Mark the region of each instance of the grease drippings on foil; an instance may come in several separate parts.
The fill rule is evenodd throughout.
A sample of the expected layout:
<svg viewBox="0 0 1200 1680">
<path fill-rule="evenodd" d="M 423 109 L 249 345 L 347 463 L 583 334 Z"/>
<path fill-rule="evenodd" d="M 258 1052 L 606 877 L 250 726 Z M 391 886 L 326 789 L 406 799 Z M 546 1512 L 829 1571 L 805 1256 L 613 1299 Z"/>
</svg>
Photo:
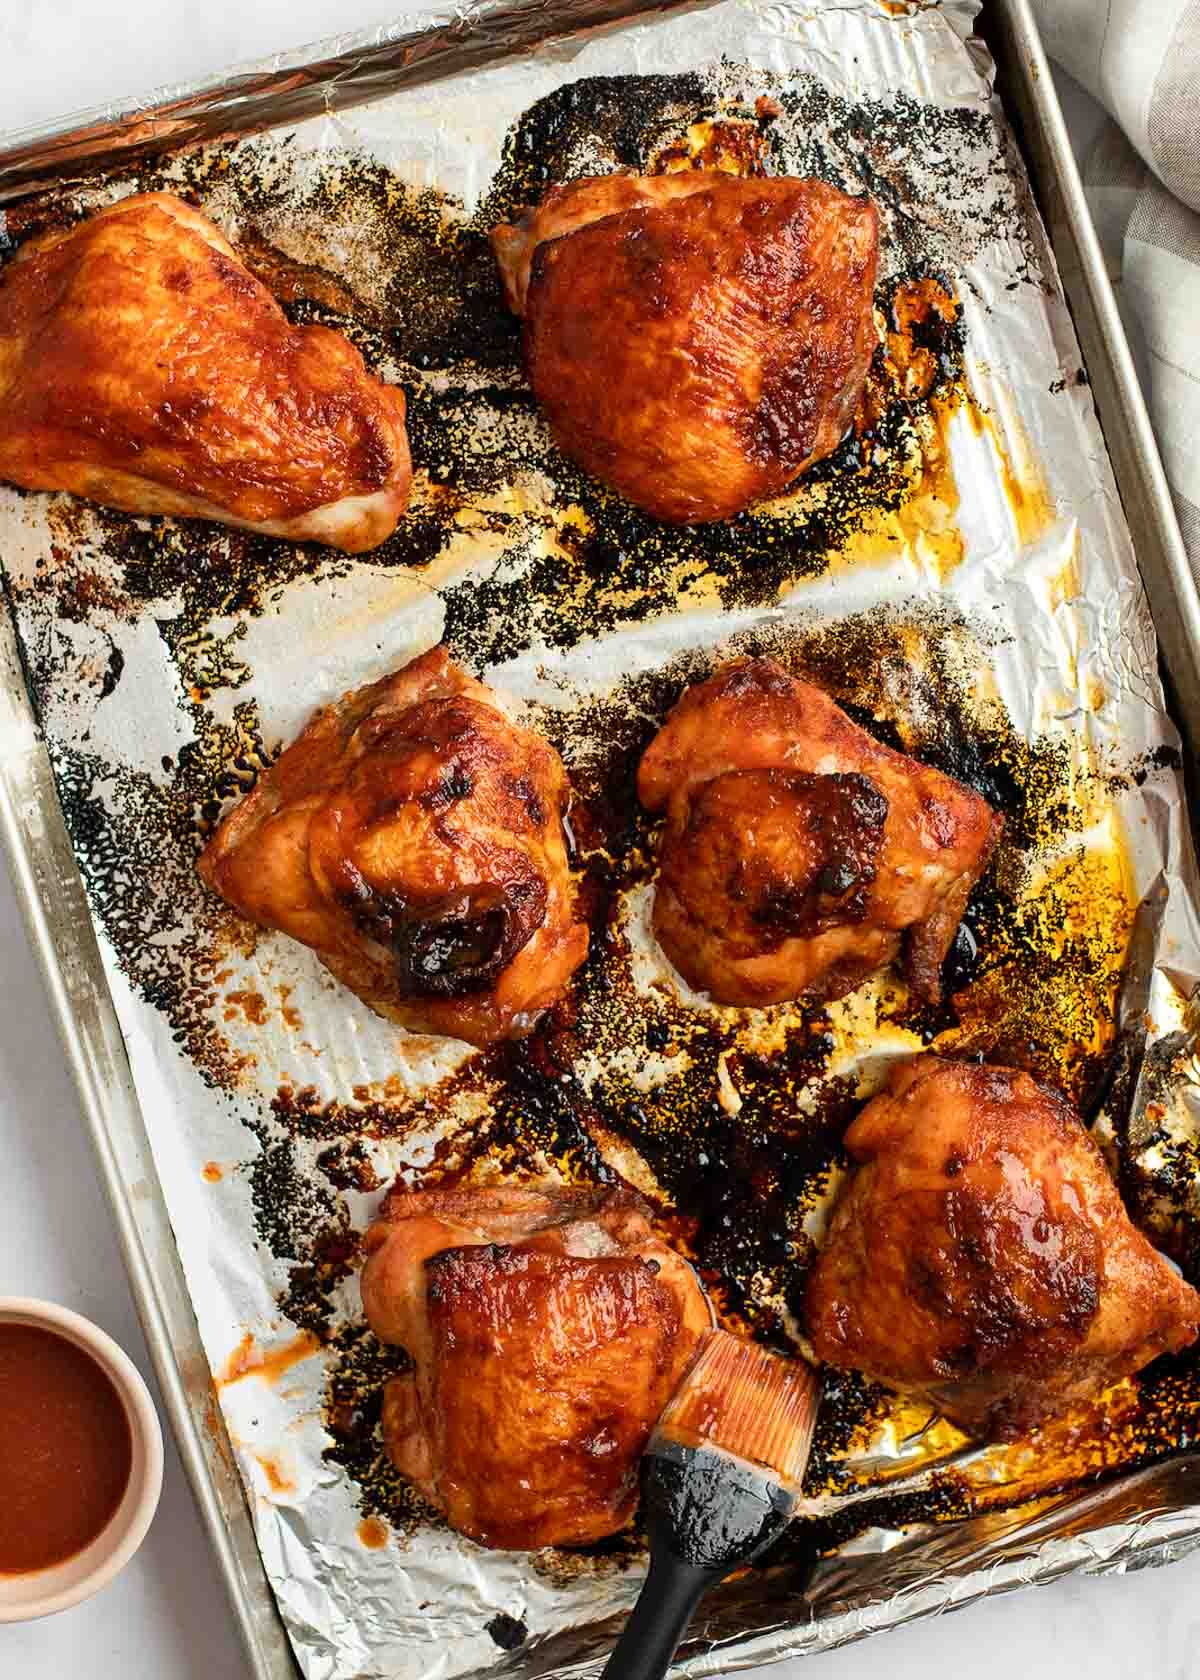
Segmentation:
<svg viewBox="0 0 1200 1680">
<path fill-rule="evenodd" d="M 320 1342 L 311 1332 L 302 1331 L 285 1343 L 266 1349 L 259 1348 L 251 1332 L 245 1333 L 217 1380 L 218 1387 L 226 1387 L 252 1377 L 272 1385 L 295 1366 L 311 1358 L 319 1350 Z"/>
<path fill-rule="evenodd" d="M 383 1519 L 402 1537 L 430 1524 L 444 1528 L 443 1519 L 394 1468 L 384 1452 L 380 1427 L 384 1386 L 390 1378 L 407 1373 L 412 1365 L 404 1351 L 380 1343 L 364 1324 L 348 1324 L 338 1331 L 332 1342 L 323 1421 L 332 1443 L 323 1454 L 327 1462 L 340 1468 L 356 1482 L 364 1519 Z"/>
<path fill-rule="evenodd" d="M 276 1099 L 276 1119 L 296 1139 L 367 1152 L 382 1145 L 412 1185 L 465 1184 L 550 1172 L 568 1181 L 631 1183 L 652 1201 L 660 1231 L 696 1264 L 726 1325 L 784 1350 L 796 1348 L 815 1221 L 847 1165 L 840 1138 L 873 1082 L 860 1063 L 867 1048 L 956 1050 L 1022 1062 L 1089 1104 L 1108 1068 L 1130 910 L 1119 841 L 1043 868 L 1038 861 L 1107 789 L 1100 777 L 1093 787 L 1063 741 L 1023 742 L 998 706 L 971 692 L 978 650 L 951 613 L 940 608 L 915 619 L 881 612 L 812 629 L 759 631 L 723 651 L 767 653 L 829 689 L 872 733 L 975 785 L 1005 813 L 1007 833 L 992 867 L 971 898 L 964 936 L 946 968 L 951 997 L 937 1011 L 916 1004 L 894 974 L 831 1006 L 785 1005 L 762 1011 L 701 1008 L 658 974 L 647 984 L 629 931 L 652 873 L 656 826 L 639 808 L 632 787 L 641 750 L 684 684 L 706 673 L 698 655 L 625 683 L 610 695 L 534 715 L 569 763 L 577 798 L 571 816 L 593 928 L 592 953 L 570 994 L 529 1040 L 476 1054 L 432 1090 L 406 1101 L 397 1082 L 386 1101 L 321 1103 L 315 1091 Z M 813 1490 L 859 1488 L 863 1446 L 881 1431 L 902 1438 L 907 1403 L 844 1373 L 831 1383 L 809 1477 Z M 948 1518 L 977 1508 L 976 1488 L 940 1472 L 917 1492 L 893 1493 L 891 1472 L 879 1472 L 880 1492 L 808 1531 L 830 1545 L 884 1515 L 910 1521 Z M 335 1449 L 374 1510 L 395 1508 L 394 1478 L 368 1410 L 366 1436 Z M 1104 1459 L 1139 1462 L 1164 1433 L 1158 1429 L 1115 1436 Z M 926 1419 L 905 1459 L 906 1474 L 945 1455 L 946 1446 Z M 1087 1476 L 1091 1461 L 1062 1452 L 1052 1460 L 1056 1477 Z M 1107 882 L 1113 915 L 1079 911 L 1097 881 Z M 1156 1377 L 1147 1379 L 1147 1407 L 1163 1415 Z M 613 1567 L 611 1548 L 595 1554 L 596 1568 Z M 1004 1496 L 989 1482 L 988 1503 Z"/>
</svg>

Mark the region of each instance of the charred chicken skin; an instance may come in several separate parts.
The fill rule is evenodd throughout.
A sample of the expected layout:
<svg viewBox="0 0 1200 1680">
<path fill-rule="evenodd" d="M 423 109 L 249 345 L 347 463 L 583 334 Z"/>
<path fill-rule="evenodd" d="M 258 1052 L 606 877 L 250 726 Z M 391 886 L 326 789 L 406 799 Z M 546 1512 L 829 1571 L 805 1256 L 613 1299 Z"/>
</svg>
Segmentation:
<svg viewBox="0 0 1200 1680">
<path fill-rule="evenodd" d="M 1067 1100 L 1022 1071 L 920 1057 L 896 1066 L 887 1089 L 864 1108 L 845 1137 L 858 1169 L 841 1198 L 807 1289 L 808 1334 L 821 1360 L 858 1369 L 892 1387 L 920 1392 L 966 1430 L 984 1437 L 1011 1438 L 1168 1352 L 1188 1346 L 1200 1327 L 1200 1298 L 1132 1225 L 1099 1151 Z"/>
<path fill-rule="evenodd" d="M 245 268 L 223 236 L 203 215 L 168 193 L 128 197 L 65 232 L 53 232 L 28 242 L 0 277 L 0 477 L 34 490 L 65 490 L 132 513 L 193 515 L 285 538 L 320 541 L 352 553 L 372 548 L 389 536 L 408 501 L 411 477 L 403 392 L 371 378 L 358 351 L 342 335 L 319 326 L 293 327 L 271 295 Z"/>
<path fill-rule="evenodd" d="M 638 793 L 647 809 L 666 812 L 653 923 L 662 947 L 686 980 L 721 1003 L 760 1006 L 798 997 L 837 999 L 901 954 L 914 992 L 932 1002 L 940 996 L 940 971 L 973 885 L 983 871 L 1003 824 L 982 798 L 950 777 L 880 744 L 853 722 L 821 689 L 795 678 L 770 659 L 743 659 L 686 691 L 641 759 Z"/>
<path fill-rule="evenodd" d="M 380 1014 L 411 1029 L 457 1037 L 478 1044 L 524 1035 L 560 994 L 587 953 L 588 930 L 577 918 L 561 819 L 569 790 L 563 765 L 549 743 L 505 717 L 493 692 L 458 669 L 439 646 L 392 675 L 319 712 L 244 800 L 227 815 L 199 860 L 200 874 L 233 907 L 265 927 L 281 930 L 313 948 L 333 974 Z"/>
<path fill-rule="evenodd" d="M 509 303 L 525 319 L 525 353 L 530 382 L 562 452 L 646 511 L 672 524 L 720 520 L 785 489 L 801 472 L 835 448 L 850 424 L 877 339 L 873 310 L 878 238 L 875 206 L 814 179 L 745 179 L 712 170 L 657 176 L 616 175 L 586 178 L 551 189 L 539 207 L 492 233 Z"/>
<path fill-rule="evenodd" d="M 382 1423 L 387 1451 L 397 1466 L 459 1531 L 486 1546 L 515 1549 L 592 1543 L 625 1527 L 637 1505 L 639 1460 L 651 1429 L 681 1375 L 698 1337 L 712 1322 L 705 1296 L 689 1266 L 653 1234 L 640 1199 L 628 1192 L 538 1185 L 457 1191 L 391 1192 L 366 1239 L 368 1258 L 361 1280 L 364 1309 L 377 1337 L 407 1349 L 415 1369 L 387 1383 Z"/>
</svg>

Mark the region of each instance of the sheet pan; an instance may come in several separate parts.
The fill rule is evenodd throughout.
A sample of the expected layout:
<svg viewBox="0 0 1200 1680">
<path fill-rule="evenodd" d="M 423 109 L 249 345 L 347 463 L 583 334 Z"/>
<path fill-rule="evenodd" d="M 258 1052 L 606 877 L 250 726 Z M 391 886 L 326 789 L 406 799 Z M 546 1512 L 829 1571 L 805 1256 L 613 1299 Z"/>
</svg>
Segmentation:
<svg viewBox="0 0 1200 1680">
<path fill-rule="evenodd" d="M 27 913 L 80 1087 L 168 1404 L 259 1675 L 291 1673 L 291 1657 L 278 1627 L 196 1335 L 90 924 L 12 645 L 6 647 L 4 826 Z M 1006 95 L 1019 115 L 1078 326 L 1183 723 L 1189 732 L 1196 713 L 1196 608 L 1145 415 L 1094 246 L 1046 71 L 1025 6 L 995 7 L 993 41 Z M 1081 1495 L 1050 1503 L 1034 1525 L 1002 1516 L 985 1519 L 968 1562 L 936 1559 L 946 1536 L 919 1535 L 889 1554 L 889 1586 L 864 1597 L 850 1556 L 827 1567 L 820 1584 L 822 1619 L 814 1644 L 825 1645 L 1014 1585 L 1078 1568 L 1124 1568 L 1178 1554 L 1200 1538 L 1200 1513 L 1191 1511 L 1194 1466 L 1178 1459 Z M 402 32 L 403 42 L 346 42 L 318 55 L 316 70 L 274 65 L 252 74 L 254 100 L 246 102 L 245 77 L 229 100 L 215 87 L 200 98 L 210 135 L 295 117 L 288 100 L 300 84 L 339 104 L 379 93 L 397 72 L 421 74 L 425 50 L 413 52 L 415 31 Z M 782 1629 L 750 1638 L 716 1612 L 691 1672 L 748 1666 L 797 1645 Z M 113 144 L 106 119 L 82 124 L 65 146 L 27 141 L 12 160 L 14 190 Z M 144 112 L 118 128 L 147 145 L 176 143 L 187 130 L 154 128 L 156 118 Z M 488 31 L 516 40 L 489 10 L 482 37 L 472 41 L 470 23 L 459 19 L 450 35 L 468 37 L 467 54 L 489 52 Z M 429 73 L 454 70 L 456 41 L 438 35 Z M 555 1672 L 588 1672 L 593 1656 L 584 1649 L 565 1667 L 548 1651 Z M 187 90 L 171 90 L 172 123 L 194 96 Z M 12 156 L 0 155 L 0 184 Z M 269 105 L 272 86 L 282 95 L 278 107 Z M 780 1622 L 797 1612 L 784 1601 Z"/>
</svg>

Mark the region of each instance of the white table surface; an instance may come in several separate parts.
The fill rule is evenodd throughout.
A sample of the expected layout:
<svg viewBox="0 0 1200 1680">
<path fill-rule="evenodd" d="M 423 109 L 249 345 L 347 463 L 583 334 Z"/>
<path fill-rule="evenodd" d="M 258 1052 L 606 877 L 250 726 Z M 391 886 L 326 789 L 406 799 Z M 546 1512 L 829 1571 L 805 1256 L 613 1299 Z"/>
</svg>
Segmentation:
<svg viewBox="0 0 1200 1680">
<path fill-rule="evenodd" d="M 47 1297 L 80 1311 L 114 1335 L 149 1377 L 149 1364 L 88 1143 L 6 872 L 0 874 L 0 1293 Z M 200 77 L 236 61 L 386 21 L 401 8 L 367 0 L 0 0 L 0 131 L 56 118 L 81 107 L 137 94 L 161 83 Z M 1200 1674 L 1200 1556 L 1129 1578 L 1078 1579 L 1000 1599 L 817 1658 L 819 1680 L 927 1680 L 931 1674 L 970 1673 L 973 1680 L 1086 1674 L 1089 1680 L 1179 1680 Z M 96 1599 L 54 1619 L 0 1629 L 0 1676 L 5 1680 L 242 1680 L 247 1666 L 173 1446 L 168 1438 L 164 1499 L 146 1544 L 118 1581 Z M 1096 128 L 1097 107 L 1071 83 L 1063 89 L 1073 134 L 1081 146 Z M 762 1672 L 776 1680 L 799 1680 L 800 1664 L 790 1662 Z"/>
</svg>

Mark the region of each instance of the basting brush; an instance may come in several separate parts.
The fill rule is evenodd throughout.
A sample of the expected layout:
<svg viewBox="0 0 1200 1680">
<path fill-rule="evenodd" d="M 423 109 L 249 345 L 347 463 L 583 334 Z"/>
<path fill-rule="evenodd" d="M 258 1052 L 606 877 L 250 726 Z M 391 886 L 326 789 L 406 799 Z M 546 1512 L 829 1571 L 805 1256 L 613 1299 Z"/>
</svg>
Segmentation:
<svg viewBox="0 0 1200 1680">
<path fill-rule="evenodd" d="M 651 1436 L 642 1464 L 642 1512 L 652 1551 L 649 1572 L 633 1612 L 603 1672 L 602 1680 L 663 1680 L 698 1602 L 706 1590 L 758 1555 L 782 1533 L 796 1510 L 820 1400 L 820 1379 L 805 1361 L 784 1359 L 720 1330 L 707 1333 Z"/>
</svg>

